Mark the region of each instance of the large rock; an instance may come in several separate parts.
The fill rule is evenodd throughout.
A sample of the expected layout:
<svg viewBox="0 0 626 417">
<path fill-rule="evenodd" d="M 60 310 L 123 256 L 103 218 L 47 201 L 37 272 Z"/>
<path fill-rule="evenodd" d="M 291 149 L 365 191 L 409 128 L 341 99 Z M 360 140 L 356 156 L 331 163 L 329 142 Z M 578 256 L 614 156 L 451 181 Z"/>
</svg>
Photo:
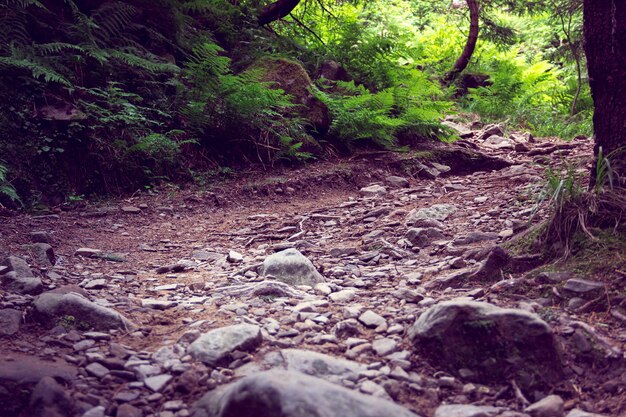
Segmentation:
<svg viewBox="0 0 626 417">
<path fill-rule="evenodd" d="M 85 324 L 97 330 L 105 330 L 117 328 L 127 330 L 131 330 L 134 326 L 130 321 L 114 310 L 95 304 L 85 297 L 79 294 L 71 292 L 67 293 L 46 292 L 37 297 L 33 304 L 37 315 L 45 322 L 55 324 L 58 319 L 68 316 L 73 317 L 76 324 Z"/>
<path fill-rule="evenodd" d="M 445 239 L 445 235 L 438 229 L 433 227 L 426 228 L 413 228 L 409 229 L 406 235 L 406 239 L 414 246 L 420 248 L 424 248 L 430 245 L 433 241 Z"/>
<path fill-rule="evenodd" d="M 2 288 L 8 291 L 23 294 L 29 294 L 33 295 L 40 294 L 43 289 L 43 285 L 41 279 L 34 276 L 32 271 L 28 264 L 23 259 L 13 256 L 9 256 L 3 261 L 2 265 L 7 267 L 2 276 Z"/>
<path fill-rule="evenodd" d="M 315 286 L 315 284 L 325 281 L 321 274 L 318 272 L 310 261 L 296 249 L 291 248 L 271 255 L 266 258 L 263 263 L 260 272 L 261 275 L 266 277 L 271 276 L 277 280 L 293 286 L 298 285 L 304 285 Z"/>
<path fill-rule="evenodd" d="M 46 376 L 39 381 L 32 392 L 28 409 L 28 417 L 63 417 L 76 415 L 76 409 L 74 401 L 66 390 L 50 376 Z"/>
<path fill-rule="evenodd" d="M 270 58 L 266 57 L 259 60 L 250 69 L 261 73 L 261 81 L 272 83 L 275 88 L 279 88 L 292 97 L 292 100 L 296 106 L 292 110 L 296 115 L 309 122 L 316 132 L 323 135 L 327 132 L 330 126 L 330 119 L 328 107 L 319 99 L 313 95 L 311 91 L 314 86 L 304 67 L 297 62 L 291 60 L 280 58 Z"/>
<path fill-rule="evenodd" d="M 255 349 L 262 343 L 262 336 L 260 327 L 255 325 L 245 324 L 239 324 L 212 330 L 202 335 L 189 345 L 187 352 L 197 360 L 199 360 L 210 366 L 216 366 L 221 365 L 229 359 L 231 354 L 237 350 L 247 351 Z"/>
<path fill-rule="evenodd" d="M 30 251 L 32 257 L 39 266 L 53 266 L 56 262 L 56 257 L 53 248 L 49 244 L 45 243 L 33 243 L 35 244 L 25 245 L 25 248 Z"/>
<path fill-rule="evenodd" d="M 553 384 L 562 378 L 562 365 L 559 353 L 549 326 L 536 315 L 522 310 L 500 308 L 487 303 L 459 300 L 440 303 L 430 308 L 419 317 L 409 331 L 409 337 L 416 350 L 435 364 L 441 366 L 458 375 L 463 369 L 467 379 L 483 382 L 515 380 L 524 390 Z"/>
<path fill-rule="evenodd" d="M 36 391 L 43 394 L 50 391 L 42 389 L 50 386 L 49 382 L 55 380 L 69 382 L 75 379 L 77 374 L 76 368 L 63 362 L 44 361 L 32 356 L 13 356 L 5 358 L 0 358 L 0 416 L 17 416 L 42 417 L 47 416 L 34 409 L 35 413 L 27 413 L 27 409 L 31 400 L 31 407 L 40 403 L 32 400 L 43 397 L 39 395 L 30 396 L 30 392 L 33 386 L 43 380 L 47 381 Z M 60 414 L 64 416 L 73 414 Z"/>
<path fill-rule="evenodd" d="M 407 215 L 406 223 L 410 226 L 421 220 L 433 220 L 444 221 L 452 214 L 457 210 L 456 206 L 448 204 L 437 204 L 427 208 L 414 209 Z"/>
<path fill-rule="evenodd" d="M 264 358 L 261 364 L 264 368 L 278 369 L 290 371 L 295 371 L 320 378 L 335 383 L 341 383 L 343 379 L 357 380 L 360 372 L 365 371 L 366 367 L 360 363 L 312 351 L 295 349 L 284 349 L 282 350 L 268 353 Z"/>
<path fill-rule="evenodd" d="M 14 271 L 17 277 L 33 277 L 32 271 L 28 264 L 23 259 L 13 256 L 8 256 L 4 261 L 2 265 L 6 266 L 9 268 L 7 272 Z"/>
<path fill-rule="evenodd" d="M 281 371 L 267 371 L 248 376 L 234 383 L 208 393 L 197 402 L 193 409 L 192 417 L 381 417 L 385 416 L 404 417 L 416 417 L 416 415 L 406 409 L 386 400 L 364 395 L 323 380 L 297 372 Z"/>
<path fill-rule="evenodd" d="M 43 290 L 43 284 L 40 278 L 34 277 L 18 277 L 14 271 L 10 271 L 2 277 L 2 288 L 8 291 L 23 294 L 35 295 L 40 294 Z"/>
</svg>

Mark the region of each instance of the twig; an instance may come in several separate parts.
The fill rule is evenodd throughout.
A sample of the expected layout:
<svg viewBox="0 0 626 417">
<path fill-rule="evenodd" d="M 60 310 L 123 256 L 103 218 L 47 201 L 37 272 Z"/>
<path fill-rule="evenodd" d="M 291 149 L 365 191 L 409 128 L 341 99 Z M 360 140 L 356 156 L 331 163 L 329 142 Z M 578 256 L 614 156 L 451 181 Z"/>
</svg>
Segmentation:
<svg viewBox="0 0 626 417">
<path fill-rule="evenodd" d="M 315 32 L 302 22 L 294 15 L 290 13 L 290 16 L 296 23 L 314 36 L 322 45 L 326 46 L 326 44 Z"/>
<path fill-rule="evenodd" d="M 515 396 L 524 406 L 527 406 L 531 404 L 529 400 L 525 397 L 517 384 L 515 380 L 511 380 L 511 384 L 514 390 Z"/>
</svg>

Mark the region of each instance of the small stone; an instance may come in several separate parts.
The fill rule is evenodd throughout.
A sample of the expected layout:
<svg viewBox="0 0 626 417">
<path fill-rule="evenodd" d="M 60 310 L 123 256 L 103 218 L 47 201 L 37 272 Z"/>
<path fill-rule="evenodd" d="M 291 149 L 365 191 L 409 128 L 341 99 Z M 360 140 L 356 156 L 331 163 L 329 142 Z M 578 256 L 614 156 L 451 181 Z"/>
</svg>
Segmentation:
<svg viewBox="0 0 626 417">
<path fill-rule="evenodd" d="M 384 338 L 382 339 L 377 339 L 372 342 L 372 349 L 380 356 L 385 356 L 396 351 L 397 347 L 397 343 L 395 340 L 388 338 Z"/>
<path fill-rule="evenodd" d="M 106 409 L 104 406 L 97 406 L 90 409 L 83 414 L 82 413 L 82 417 L 105 417 L 105 413 Z"/>
<path fill-rule="evenodd" d="M 189 345 L 187 351 L 193 358 L 202 362 L 210 366 L 217 366 L 229 359 L 231 354 L 236 350 L 249 351 L 256 349 L 262 342 L 263 339 L 260 326 L 247 324 L 238 324 L 224 327 L 212 330 L 202 335 Z"/>
<path fill-rule="evenodd" d="M 351 301 L 356 296 L 356 292 L 354 290 L 350 290 L 346 289 L 348 290 L 343 290 L 333 293 L 332 293 L 328 296 L 333 302 L 342 303 Z"/>
<path fill-rule="evenodd" d="M 437 408 L 433 417 L 495 417 L 501 413 L 502 409 L 500 408 L 489 406 L 479 406 L 468 404 L 454 404 L 450 405 L 442 405 Z"/>
<path fill-rule="evenodd" d="M 359 190 L 359 194 L 365 197 L 375 197 L 385 195 L 387 192 L 387 190 L 384 186 L 380 185 L 373 185 L 366 187 L 362 188 Z"/>
<path fill-rule="evenodd" d="M 36 243 L 45 243 L 49 244 L 53 242 L 52 241 L 50 234 L 44 231 L 34 231 L 36 232 L 31 232 L 30 235 L 31 242 Z"/>
<path fill-rule="evenodd" d="M 178 303 L 174 301 L 154 299 L 142 299 L 141 302 L 142 307 L 147 308 L 158 310 L 165 310 L 176 306 Z"/>
<path fill-rule="evenodd" d="M 87 257 L 89 258 L 102 254 L 102 250 L 90 248 L 79 248 L 74 252 L 74 256 Z"/>
<path fill-rule="evenodd" d="M 332 293 L 332 289 L 331 288 L 327 283 L 319 283 L 315 285 L 314 289 L 316 293 L 323 295 L 328 295 Z"/>
<path fill-rule="evenodd" d="M 227 257 L 227 261 L 231 263 L 240 263 L 244 261 L 243 255 L 235 251 L 231 250 L 228 254 Z"/>
<path fill-rule="evenodd" d="M 386 320 L 381 316 L 371 310 L 367 310 L 359 316 L 358 320 L 362 323 L 367 327 L 371 328 L 375 328 L 386 324 Z"/>
<path fill-rule="evenodd" d="M 392 295 L 398 299 L 407 301 L 409 303 L 418 303 L 424 299 L 423 295 L 417 291 L 410 288 L 405 287 L 401 287 L 393 291 Z"/>
<path fill-rule="evenodd" d="M 123 404 L 118 407 L 116 414 L 116 417 L 143 417 L 143 412 L 139 409 L 130 404 Z"/>
<path fill-rule="evenodd" d="M 390 176 L 385 178 L 385 181 L 390 185 L 395 188 L 407 188 L 410 186 L 409 181 L 405 178 L 397 176 Z"/>
<path fill-rule="evenodd" d="M 527 407 L 524 411 L 529 414 L 533 417 L 564 417 L 564 401 L 560 396 L 556 395 L 549 395 L 541 400 Z"/>
<path fill-rule="evenodd" d="M 143 382 L 148 388 L 154 392 L 160 392 L 169 382 L 172 378 L 172 375 L 166 374 L 162 374 L 160 375 L 154 376 L 146 378 Z"/>
<path fill-rule="evenodd" d="M 107 285 L 107 281 L 104 279 L 97 279 L 93 280 L 90 280 L 82 287 L 88 290 L 95 290 L 105 288 Z"/>
<path fill-rule="evenodd" d="M 96 378 L 101 378 L 110 373 L 110 370 L 108 369 L 104 366 L 99 363 L 95 362 L 93 362 L 88 365 L 85 368 L 86 371 L 93 376 L 98 377 Z"/>
<path fill-rule="evenodd" d="M 121 206 L 121 211 L 132 214 L 137 214 L 141 213 L 141 209 L 139 207 L 131 206 L 123 206 L 122 208 Z"/>
<path fill-rule="evenodd" d="M 510 237 L 513 236 L 514 232 L 514 230 L 512 229 L 505 229 L 498 233 L 498 237 L 505 239 Z"/>
</svg>

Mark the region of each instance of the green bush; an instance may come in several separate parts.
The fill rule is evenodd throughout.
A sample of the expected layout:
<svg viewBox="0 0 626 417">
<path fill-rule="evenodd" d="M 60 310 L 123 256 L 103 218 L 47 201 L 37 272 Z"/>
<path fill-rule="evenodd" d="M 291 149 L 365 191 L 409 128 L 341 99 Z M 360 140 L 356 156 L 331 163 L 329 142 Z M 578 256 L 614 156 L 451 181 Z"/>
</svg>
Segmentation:
<svg viewBox="0 0 626 417">
<path fill-rule="evenodd" d="M 330 134 L 349 147 L 361 140 L 369 140 L 378 145 L 387 148 L 393 148 L 396 144 L 396 139 L 400 134 L 431 138 L 445 137 L 442 127 L 439 121 L 450 108 L 452 104 L 442 100 L 442 93 L 439 87 L 427 79 L 424 74 L 416 70 L 404 72 L 406 82 L 397 86 L 372 93 L 363 86 L 358 86 L 353 82 L 337 82 L 339 93 L 320 94 L 320 98 L 329 106 L 332 118 Z"/>
</svg>

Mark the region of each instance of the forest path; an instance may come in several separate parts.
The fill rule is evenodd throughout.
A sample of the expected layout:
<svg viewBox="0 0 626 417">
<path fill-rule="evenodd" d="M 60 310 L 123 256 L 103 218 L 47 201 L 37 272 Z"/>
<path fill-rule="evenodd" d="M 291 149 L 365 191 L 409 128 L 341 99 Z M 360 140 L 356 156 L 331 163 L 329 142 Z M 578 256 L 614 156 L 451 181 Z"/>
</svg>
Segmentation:
<svg viewBox="0 0 626 417">
<path fill-rule="evenodd" d="M 569 143 L 549 139 L 531 140 L 517 132 L 507 137 L 486 128 L 465 134 L 467 138 L 449 147 L 451 154 L 428 151 L 405 154 L 374 153 L 338 163 L 323 162 L 299 169 L 226 181 L 211 192 L 164 189 L 156 195 L 143 194 L 121 201 L 79 207 L 47 216 L 20 215 L 6 220 L 2 228 L 1 254 L 26 256 L 47 290 L 81 293 L 98 305 L 118 311 L 136 326 L 130 331 L 83 332 L 82 310 L 60 309 L 45 328 L 31 303 L 34 297 L 7 287 L 0 291 L 0 306 L 24 313 L 20 330 L 0 340 L 0 381 L 16 381 L 10 370 L 17 365 L 25 374 L 36 373 L 42 362 L 55 363 L 50 374 L 66 382 L 64 389 L 81 413 L 95 406 L 91 415 L 187 416 L 204 392 L 270 364 L 271 352 L 283 352 L 283 362 L 291 347 L 300 351 L 290 366 L 380 399 L 389 399 L 421 415 L 452 415 L 452 409 L 436 409 L 443 404 L 459 404 L 458 415 L 507 415 L 506 410 L 518 411 L 548 392 L 561 395 L 567 409 L 580 408 L 615 415 L 624 411 L 624 368 L 613 366 L 623 353 L 626 331 L 618 316 L 588 311 L 580 315 L 566 311 L 572 297 L 564 298 L 557 286 L 584 276 L 546 274 L 542 282 L 523 265 L 534 260 L 514 258 L 513 268 L 487 262 L 497 258 L 493 249 L 527 230 L 547 167 L 580 161 L 582 173 L 591 154 L 591 139 L 576 139 Z M 566 381 L 542 390 L 520 392 L 510 381 L 480 381 L 465 369 L 466 377 L 415 352 L 408 332 L 418 316 L 436 303 L 461 297 L 538 314 L 549 323 L 563 351 Z M 325 279 L 324 285 L 263 287 L 260 266 L 270 254 L 294 247 L 308 258 Z M 260 327 L 263 339 L 227 333 L 212 336 L 225 352 L 219 363 L 201 359 L 186 347 L 202 333 L 239 323 Z M 450 174 L 444 164 L 432 163 L 433 155 L 439 162 L 470 149 L 490 158 L 453 164 Z M 47 240 L 55 250 L 56 265 L 46 265 L 39 248 L 24 246 L 33 240 Z M 12 398 L 0 412 L 1 416 L 20 408 L 28 398 Z M 356 362 L 333 362 L 333 358 L 306 357 L 314 351 Z M 598 288 L 592 285 L 576 292 L 581 301 Z M 533 224 L 548 216 L 545 205 L 535 212 Z M 485 406 L 478 411 L 462 404 Z M 603 368 L 607 372 L 599 376 L 592 371 Z M 323 372 L 310 363 L 322 363 Z"/>
</svg>

